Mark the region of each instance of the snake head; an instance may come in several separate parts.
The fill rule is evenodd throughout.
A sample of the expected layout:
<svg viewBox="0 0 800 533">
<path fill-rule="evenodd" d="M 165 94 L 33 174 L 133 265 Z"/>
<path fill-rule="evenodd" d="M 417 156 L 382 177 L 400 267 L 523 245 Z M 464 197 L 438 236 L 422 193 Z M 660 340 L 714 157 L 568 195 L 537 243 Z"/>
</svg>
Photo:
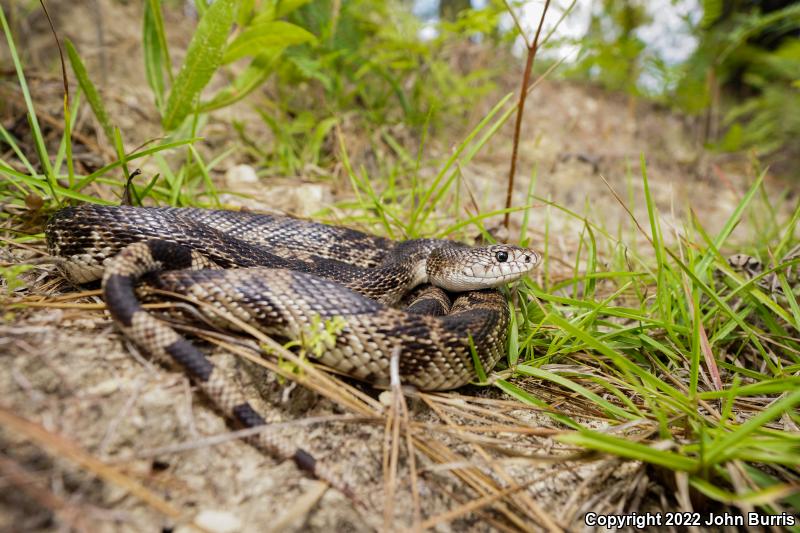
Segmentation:
<svg viewBox="0 0 800 533">
<path fill-rule="evenodd" d="M 517 280 L 525 276 L 538 266 L 541 261 L 541 255 L 531 249 L 502 244 L 483 247 L 443 247 L 433 250 L 427 258 L 426 269 L 429 283 L 449 291 L 459 292 L 497 287 Z"/>
</svg>

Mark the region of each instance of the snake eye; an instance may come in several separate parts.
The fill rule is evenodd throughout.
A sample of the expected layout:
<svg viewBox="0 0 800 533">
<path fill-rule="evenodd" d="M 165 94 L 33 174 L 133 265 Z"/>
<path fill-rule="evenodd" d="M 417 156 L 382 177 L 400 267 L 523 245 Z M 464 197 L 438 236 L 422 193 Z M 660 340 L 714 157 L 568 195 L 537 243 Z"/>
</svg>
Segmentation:
<svg viewBox="0 0 800 533">
<path fill-rule="evenodd" d="M 502 263 L 507 261 L 508 259 L 508 253 L 505 251 L 498 251 L 495 256 L 498 262 Z"/>
</svg>

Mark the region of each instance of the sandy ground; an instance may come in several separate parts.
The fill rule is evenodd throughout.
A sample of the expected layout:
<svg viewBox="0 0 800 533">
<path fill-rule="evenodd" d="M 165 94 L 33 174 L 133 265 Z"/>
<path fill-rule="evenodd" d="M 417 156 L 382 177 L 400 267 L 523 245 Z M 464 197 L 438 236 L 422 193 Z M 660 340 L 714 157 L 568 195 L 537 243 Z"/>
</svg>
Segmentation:
<svg viewBox="0 0 800 533">
<path fill-rule="evenodd" d="M 611 512 L 626 508 L 674 510 L 670 493 L 641 465 L 600 458 L 577 458 L 548 434 L 560 426 L 543 414 L 512 401 L 498 390 L 469 387 L 456 393 L 409 400 L 414 436 L 449 453 L 434 459 L 421 451 L 415 454 L 419 503 L 415 505 L 408 455 L 401 441 L 397 486 L 388 493 L 383 470 L 386 433 L 383 420 L 333 420 L 349 412 L 331 401 L 262 374 L 255 375 L 241 359 L 221 353 L 214 357 L 247 387 L 249 396 L 282 425 L 279 430 L 340 470 L 366 508 L 304 476 L 290 463 L 278 463 L 237 439 L 214 444 L 206 439 L 233 431 L 179 371 L 155 365 L 122 338 L 103 310 L 9 305 L 20 299 L 49 301 L 77 290 L 59 279 L 50 266 L 25 273 L 25 286 L 6 299 L 0 324 L 0 416 L 0 531 L 58 531 L 71 527 L 93 531 L 188 531 L 191 523 L 211 531 L 366 531 L 413 527 L 416 507 L 437 531 L 474 531 L 540 529 L 551 523 L 581 531 L 586 510 Z M 666 227 L 681 228 L 690 207 L 711 233 L 722 226 L 753 176 L 741 158 L 725 158 L 704 153 L 686 119 L 645 104 L 568 83 L 545 82 L 528 99 L 514 204 L 525 205 L 529 175 L 538 168 L 536 194 L 571 208 L 614 233 L 628 217 L 601 179 L 602 174 L 624 199 L 633 193 L 635 215 L 647 228 L 639 156 L 646 153 L 652 190 Z M 138 6 L 99 2 L 105 19 L 129 18 L 138 24 L 107 24 L 104 38 L 107 49 L 101 54 L 94 33 L 79 31 L 78 20 L 93 20 L 92 1 L 55 14 L 56 21 L 76 43 L 92 73 L 107 65 L 102 88 L 129 147 L 160 133 L 139 60 Z M 307 175 L 299 188 L 296 181 L 262 179 L 249 206 L 306 215 L 352 194 L 338 182 L 320 182 Z M 462 174 L 483 211 L 502 207 L 511 143 L 511 124 L 507 124 Z M 529 225 L 534 246 L 541 246 L 549 216 L 550 253 L 564 264 L 572 265 L 582 223 L 535 201 Z M 558 400 L 565 411 L 590 420 L 593 410 L 534 380 L 514 379 L 514 383 L 546 400 Z M 58 116 L 57 79 L 48 74 L 31 82 L 45 112 Z M 224 120 L 211 120 L 206 148 L 215 149 L 236 142 Z M 516 484 L 519 490 L 480 502 L 472 512 L 457 511 L 461 505 Z M 0 261 L 20 261 L 35 254 L 28 249 L 1 247 Z M 75 450 L 114 469 L 119 478 L 64 451 Z M 238 112 L 248 128 L 264 128 L 248 111 L 227 111 L 224 118 Z M 445 156 L 451 147 L 440 139 L 430 147 L 431 156 Z M 133 482 L 163 502 L 163 507 L 130 487 Z M 66 301 L 70 304 L 101 302 L 95 295 Z M 380 392 L 351 383 L 375 401 Z M 491 429 L 500 424 L 522 428 L 519 433 Z M 784 184 L 770 175 L 768 185 L 778 193 Z M 469 489 L 465 476 L 484 489 Z M 229 186 L 237 186 L 235 175 L 228 172 Z M 312 425 L 302 421 L 319 417 L 326 419 Z M 241 162 L 232 157 L 224 170 Z M 512 234 L 522 218 L 515 214 Z M 47 430 L 44 438 L 31 427 Z M 89 130 L 92 118 L 82 118 Z"/>
</svg>

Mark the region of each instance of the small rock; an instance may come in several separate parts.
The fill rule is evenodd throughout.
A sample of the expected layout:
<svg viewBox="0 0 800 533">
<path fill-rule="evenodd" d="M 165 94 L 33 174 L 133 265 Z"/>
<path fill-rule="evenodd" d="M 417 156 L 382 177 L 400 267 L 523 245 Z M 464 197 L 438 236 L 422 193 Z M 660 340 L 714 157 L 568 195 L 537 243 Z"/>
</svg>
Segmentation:
<svg viewBox="0 0 800 533">
<path fill-rule="evenodd" d="M 159 407 L 172 406 L 174 403 L 174 397 L 165 387 L 155 387 L 147 391 L 147 394 L 142 395 L 141 404 L 144 407 Z"/>
<path fill-rule="evenodd" d="M 230 512 L 224 511 L 207 509 L 199 512 L 195 518 L 195 524 L 207 530 L 216 533 L 232 533 L 241 529 L 242 525 L 241 520 Z"/>
<path fill-rule="evenodd" d="M 120 380 L 117 378 L 112 378 L 101 382 L 89 388 L 87 391 L 89 395 L 107 396 L 112 394 L 119 390 L 120 386 Z"/>
<path fill-rule="evenodd" d="M 187 487 L 193 491 L 198 492 L 206 489 L 207 485 L 206 479 L 200 475 L 188 475 L 183 479 Z"/>
<path fill-rule="evenodd" d="M 240 192 L 253 192 L 253 185 L 257 184 L 259 179 L 254 168 L 249 165 L 241 164 L 232 167 L 225 173 L 225 182 L 228 189 Z"/>
</svg>

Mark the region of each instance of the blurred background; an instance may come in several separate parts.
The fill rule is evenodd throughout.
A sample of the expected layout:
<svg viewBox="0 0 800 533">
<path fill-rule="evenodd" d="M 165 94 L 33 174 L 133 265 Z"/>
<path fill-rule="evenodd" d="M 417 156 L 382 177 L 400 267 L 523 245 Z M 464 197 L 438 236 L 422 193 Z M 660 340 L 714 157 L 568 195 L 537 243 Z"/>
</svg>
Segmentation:
<svg viewBox="0 0 800 533">
<path fill-rule="evenodd" d="M 352 194 L 341 163 L 344 149 L 351 165 L 378 183 L 411 174 L 431 177 L 449 154 L 505 95 L 519 90 L 527 52 L 545 8 L 545 1 L 436 0 L 307 0 L 231 2 L 232 18 L 223 38 L 240 46 L 217 61 L 205 57 L 209 77 L 189 83 L 178 75 L 201 17 L 212 4 L 188 1 L 85 0 L 47 3 L 55 30 L 73 47 L 74 56 L 64 55 L 67 73 L 76 95 L 75 61 L 80 62 L 100 104 L 85 98 L 77 110 L 74 155 L 78 169 L 90 174 L 115 158 L 114 130 L 119 132 L 118 145 L 128 151 L 158 139 L 205 138 L 195 148 L 215 163 L 203 177 L 187 154 L 142 162 L 145 175 L 183 173 L 182 186 L 197 184 L 197 195 L 210 181 L 248 200 L 254 208 L 274 207 L 307 215 Z M 795 182 L 800 164 L 800 4 L 788 1 L 708 0 L 555 0 L 548 3 L 531 82 L 543 78 L 530 94 L 522 129 L 518 170 L 525 181 L 513 190 L 516 204 L 525 203 L 529 178 L 537 173 L 539 194 L 573 206 L 605 190 L 596 178 L 599 174 L 622 185 L 626 176 L 640 173 L 640 155 L 644 153 L 652 171 L 670 189 L 656 199 L 668 210 L 677 192 L 680 204 L 696 200 L 699 213 L 728 212 L 739 198 L 723 191 L 740 189 L 766 167 L 780 190 Z M 58 49 L 39 0 L 1 1 L 29 79 L 30 93 L 44 115 L 45 138 L 57 149 L 64 91 Z M 460 171 L 485 210 L 501 206 L 490 189 L 503 185 L 510 161 L 513 120 L 506 120 Z M 0 118 L 8 133 L 18 139 L 30 138 L 24 103 L 7 48 L 1 47 Z M 191 204 L 196 196 L 179 194 L 173 200 Z M 34 144 L 22 142 L 22 149 L 34 154 Z"/>
</svg>

